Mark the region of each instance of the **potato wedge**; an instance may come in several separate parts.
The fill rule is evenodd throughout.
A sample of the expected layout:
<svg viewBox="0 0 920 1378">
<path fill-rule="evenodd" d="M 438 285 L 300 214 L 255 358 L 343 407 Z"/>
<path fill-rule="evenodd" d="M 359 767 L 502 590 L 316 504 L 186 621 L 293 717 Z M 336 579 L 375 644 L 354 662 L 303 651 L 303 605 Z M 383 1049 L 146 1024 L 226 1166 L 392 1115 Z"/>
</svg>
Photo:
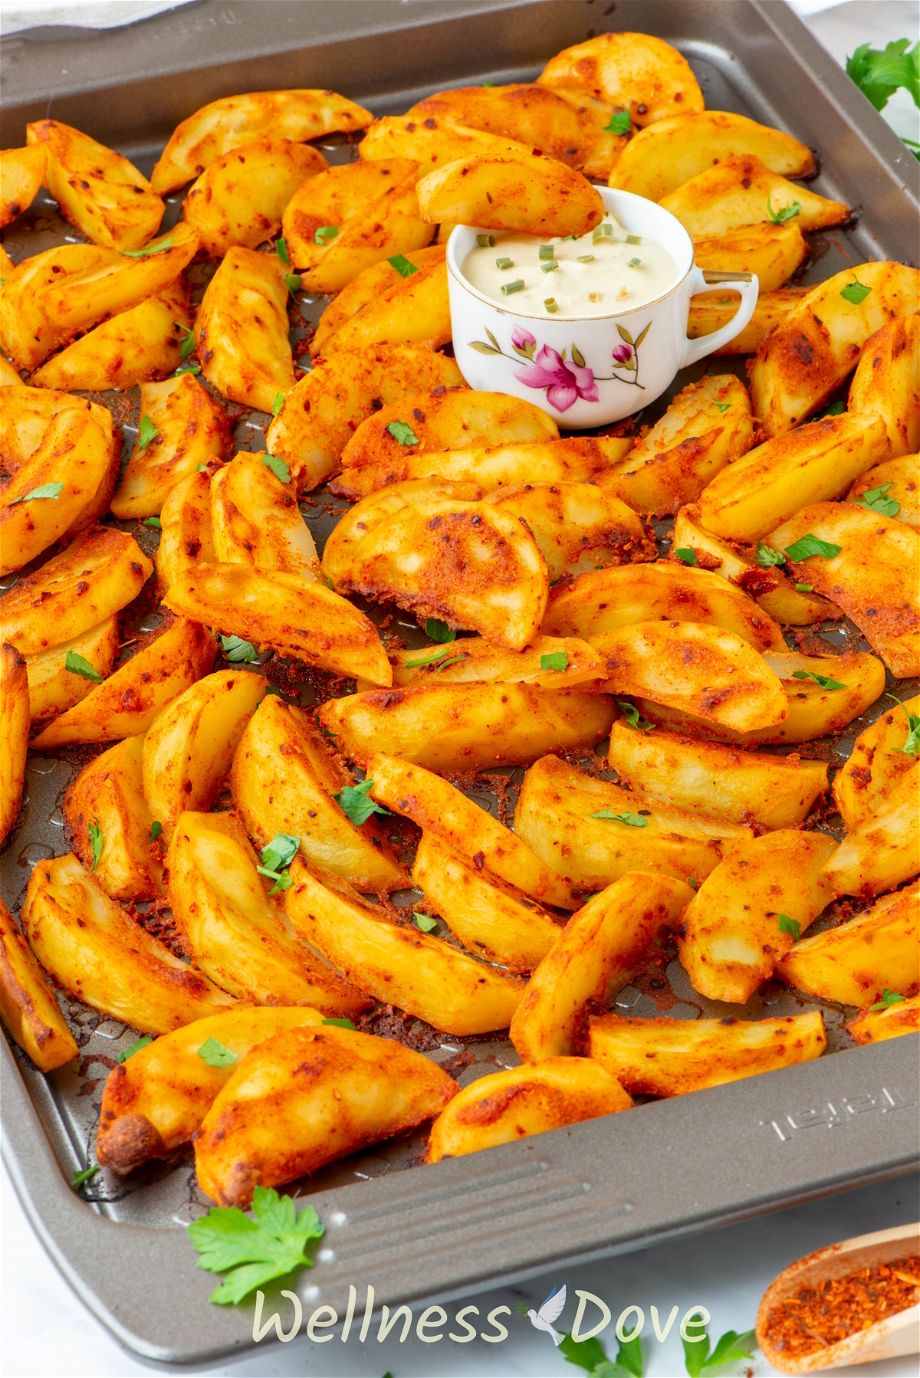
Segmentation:
<svg viewBox="0 0 920 1378">
<path fill-rule="evenodd" d="M 82 534 L 61 553 L 18 582 L 0 598 L 0 640 L 12 643 L 23 655 L 31 656 L 69 641 L 96 626 L 128 604 L 137 595 L 152 570 L 152 564 L 132 536 L 113 528 L 97 528 Z"/>
<path fill-rule="evenodd" d="M 297 837 L 306 862 L 352 882 L 359 891 L 381 893 L 408 887 L 407 877 L 393 855 L 382 826 L 373 816 L 357 827 L 347 817 L 334 796 L 355 782 L 308 715 L 274 695 L 266 695 L 247 725 L 235 752 L 230 779 L 235 807 L 258 848 L 268 843 L 278 832 Z"/>
<path fill-rule="evenodd" d="M 54 119 L 44 119 L 26 125 L 27 143 L 45 148 L 46 164 L 43 176 L 45 186 L 58 203 L 62 214 L 93 243 L 120 250 L 140 248 L 157 233 L 165 210 L 164 202 L 152 189 L 150 183 L 128 159 L 73 127 Z"/>
<path fill-rule="evenodd" d="M 713 351 L 713 357 L 754 354 L 769 334 L 782 323 L 790 312 L 808 292 L 808 287 L 790 287 L 760 292 L 751 321 L 731 340 Z M 722 328 L 735 314 L 738 304 L 738 295 L 730 293 L 705 292 L 691 298 L 688 335 L 693 339 L 706 336 Z"/>
<path fill-rule="evenodd" d="M 534 150 L 529 144 L 508 136 L 498 135 L 470 127 L 457 120 L 446 117 L 419 118 L 408 114 L 404 116 L 388 116 L 377 119 L 368 128 L 359 146 L 359 157 L 364 161 L 411 160 L 416 164 L 416 178 L 455 160 L 474 157 L 503 158 L 526 160 L 533 156 Z"/>
<path fill-rule="evenodd" d="M 920 974 L 920 886 L 915 884 L 894 894 L 885 896 L 856 918 L 796 943 L 779 964 L 776 972 L 787 984 L 817 998 L 862 1007 L 879 999 L 885 990 L 901 991 L 916 988 Z"/>
<path fill-rule="evenodd" d="M 142 770 L 143 738 L 139 735 L 126 738 L 90 760 L 74 778 L 65 794 L 63 812 L 75 853 L 100 887 L 114 900 L 147 900 L 164 895 L 161 852 L 151 835 L 155 817 L 144 794 Z"/>
<path fill-rule="evenodd" d="M 666 412 L 604 480 L 603 484 L 637 511 L 661 516 L 675 513 L 684 503 L 693 502 L 718 474 L 750 448 L 753 438 L 753 426 L 747 389 L 732 375 L 712 375 L 687 386 L 672 400 Z"/>
<path fill-rule="evenodd" d="M 895 458 L 916 452 L 920 446 L 920 316 L 915 314 L 902 319 L 891 321 L 869 339 L 863 349 L 850 386 L 848 409 L 853 412 L 880 416 L 885 424 L 890 457 Z"/>
<path fill-rule="evenodd" d="M 402 403 L 424 391 L 464 384 L 455 362 L 421 346 L 375 345 L 367 349 L 339 350 L 330 359 L 321 359 L 287 396 L 279 413 L 269 426 L 266 438 L 269 450 L 286 461 L 301 491 L 317 486 L 335 469 L 345 447 L 360 423 L 383 405 Z"/>
<path fill-rule="evenodd" d="M 96 1159 L 101 1165 L 122 1175 L 132 1172 L 150 1159 L 165 1158 L 192 1139 L 214 1099 L 248 1051 L 284 1029 L 322 1024 L 322 1015 L 305 1005 L 291 1008 L 279 1007 L 236 1008 L 198 1020 L 149 1043 L 112 1068 L 104 1086 L 96 1142 Z M 214 1040 L 233 1056 L 218 1067 L 198 1055 L 205 1043 Z"/>
<path fill-rule="evenodd" d="M 604 205 L 595 187 L 580 172 L 535 152 L 530 160 L 475 155 L 442 165 L 420 179 L 417 189 L 420 217 L 430 225 L 450 221 L 498 230 L 522 230 L 529 234 L 558 236 L 586 234 L 604 219 Z"/>
<path fill-rule="evenodd" d="M 835 895 L 874 896 L 915 878 L 920 872 L 920 808 L 920 768 L 915 767 L 894 783 L 872 815 L 850 831 L 826 864 L 825 870 Z"/>
<path fill-rule="evenodd" d="M 284 266 L 276 255 L 263 254 L 236 245 L 229 250 L 205 290 L 195 321 L 198 354 L 204 376 L 224 397 L 270 414 L 279 393 L 286 394 L 293 389 L 295 380 L 288 330 L 287 302 L 288 296 Z"/>
<path fill-rule="evenodd" d="M 813 288 L 760 347 L 750 370 L 753 405 L 768 437 L 790 430 L 825 402 L 852 369 L 856 356 L 870 338 L 892 319 L 909 316 L 920 307 L 920 271 L 895 262 L 875 261 L 844 269 Z"/>
<path fill-rule="evenodd" d="M 847 496 L 847 500 L 865 505 L 862 501 L 864 495 L 875 490 L 881 490 L 881 495 L 885 508 L 892 502 L 897 503 L 898 509 L 894 514 L 899 520 L 915 528 L 920 528 L 920 454 L 906 454 L 896 459 L 888 460 L 863 473 L 855 482 Z"/>
<path fill-rule="evenodd" d="M 319 720 L 350 758 L 364 768 L 376 752 L 402 758 L 441 773 L 477 771 L 503 765 L 526 765 L 548 752 L 591 748 L 608 733 L 614 714 L 613 702 L 604 695 L 567 689 L 551 690 L 524 684 L 475 682 L 441 684 L 428 681 L 404 688 L 376 689 L 327 701 L 319 710 Z"/>
<path fill-rule="evenodd" d="M 12 644 L 0 644 L 0 845 L 4 842 L 12 829 L 18 816 L 23 795 L 30 722 L 30 697 L 26 662 Z"/>
<path fill-rule="evenodd" d="M 185 812 L 179 816 L 167 854 L 168 896 L 173 915 L 192 958 L 209 979 L 236 998 L 260 1004 L 289 1006 L 303 1004 L 335 1018 L 361 1014 L 371 1003 L 364 994 L 335 973 L 292 935 L 279 901 L 273 901 L 267 884 L 257 872 L 257 861 L 242 826 L 233 814 Z"/>
<path fill-rule="evenodd" d="M 78 672 L 67 670 L 67 657 L 72 651 L 104 677 L 110 673 L 117 657 L 119 647 L 118 618 L 114 616 L 80 634 L 71 641 L 28 657 L 26 662 L 29 685 L 30 711 L 33 725 L 40 724 L 75 705 L 92 690 L 93 680 Z"/>
<path fill-rule="evenodd" d="M 550 485 L 527 484 L 499 489 L 489 495 L 488 502 L 523 520 L 530 529 L 545 560 L 550 580 L 554 583 L 564 575 L 656 558 L 656 545 L 647 535 L 640 519 L 630 506 L 605 488 L 592 484 L 566 482 Z"/>
<path fill-rule="evenodd" d="M 233 999 L 215 986 L 193 966 L 183 962 L 131 918 L 86 874 L 76 857 L 70 854 L 37 862 L 31 873 L 21 916 L 24 933 L 38 960 L 55 981 L 85 1004 L 146 1033 L 163 1033 L 232 1005 Z"/>
<path fill-rule="evenodd" d="M 243 564 L 210 563 L 190 566 L 169 587 L 163 601 L 170 610 L 228 634 L 238 634 L 257 645 L 329 671 L 364 678 L 382 686 L 391 683 L 392 673 L 377 629 L 363 613 L 318 581 L 308 582 L 297 576 L 278 571 L 264 572 Z"/>
<path fill-rule="evenodd" d="M 151 440 L 139 434 L 111 504 L 113 515 L 120 519 L 141 518 L 159 513 L 170 489 L 181 480 L 197 472 L 201 466 L 226 457 L 229 439 L 226 413 L 192 374 L 186 373 L 157 382 L 140 384 L 140 417 L 147 420 L 156 430 Z"/>
<path fill-rule="evenodd" d="M 214 557 L 218 562 L 246 564 L 265 571 L 279 570 L 307 581 L 315 581 L 319 576 L 319 559 L 312 534 L 298 508 L 293 481 L 282 482 L 277 473 L 267 465 L 265 453 L 240 452 L 212 477 L 210 488 L 210 509 Z"/>
<path fill-rule="evenodd" d="M 0 154 L 0 227 L 4 227 L 29 208 L 42 186 L 45 175 L 46 152 L 44 148 L 28 145 L 20 148 L 4 149 Z"/>
<path fill-rule="evenodd" d="M 42 1072 L 51 1072 L 76 1058 L 79 1050 L 62 1014 L 56 997 L 5 903 L 0 898 L 0 1018 L 11 1036 Z"/>
<path fill-rule="evenodd" d="M 704 270 L 754 273 L 758 277 L 761 293 L 770 293 L 782 288 L 809 255 L 809 245 L 797 223 L 792 220 L 784 223 L 750 225 L 719 235 L 707 235 L 694 240 L 694 257 L 696 266 Z"/>
<path fill-rule="evenodd" d="M 393 685 L 400 688 L 433 683 L 484 683 L 523 684 L 547 690 L 565 689 L 595 681 L 603 675 L 603 662 L 587 642 L 575 637 L 538 636 L 522 651 L 513 651 L 479 637 L 465 637 L 427 649 L 411 648 L 397 652 L 390 657 L 393 674 Z M 358 691 L 371 687 L 358 681 Z"/>
<path fill-rule="evenodd" d="M 313 876 L 298 857 L 291 865 L 292 886 L 285 894 L 285 910 L 296 933 L 337 967 L 350 981 L 382 1002 L 389 1003 L 443 1031 L 457 1035 L 479 1034 L 507 1028 L 523 990 L 522 983 L 516 978 L 477 961 L 441 939 L 393 921 L 383 909 L 377 909 Z"/>
<path fill-rule="evenodd" d="M 822 833 L 782 829 L 737 845 L 703 881 L 684 913 L 678 943 L 679 956 L 695 991 L 713 1000 L 744 1004 L 770 974 L 798 936 L 819 915 L 834 895 L 823 868 L 835 849 L 835 839 Z"/>
<path fill-rule="evenodd" d="M 0 354 L 0 388 L 4 389 L 12 386 L 16 386 L 20 385 L 22 380 L 18 371 L 14 366 L 4 355 Z"/>
<path fill-rule="evenodd" d="M 629 1109 L 633 1102 L 617 1081 L 598 1065 L 579 1057 L 561 1057 L 544 1060 L 538 1065 L 525 1065 L 482 1076 L 460 1091 L 433 1122 L 425 1161 L 432 1163 L 476 1152 L 561 1127 Z"/>
<path fill-rule="evenodd" d="M 658 731 L 636 730 L 623 717 L 612 725 L 608 761 L 626 787 L 676 808 L 740 824 L 754 824 L 766 829 L 791 828 L 803 822 L 828 786 L 828 766 L 822 762 L 746 751 Z"/>
<path fill-rule="evenodd" d="M 232 150 L 210 163 L 189 189 L 183 204 L 183 219 L 197 230 L 202 251 L 213 258 L 219 258 L 235 245 L 253 249 L 277 233 L 285 207 L 302 184 L 329 166 L 318 150 L 290 139 L 269 134 Z"/>
<path fill-rule="evenodd" d="M 424 894 L 425 903 L 440 915 L 457 938 L 472 953 L 517 972 L 531 972 L 560 938 L 561 930 L 546 910 L 530 901 L 525 901 L 460 857 L 432 833 L 424 832 L 418 847 L 412 873 L 412 881 Z"/>
<path fill-rule="evenodd" d="M 337 131 L 349 133 L 365 128 L 373 120 L 371 113 L 335 92 L 316 89 L 295 89 L 250 93 L 224 97 L 205 105 L 181 122 L 173 132 L 153 171 L 151 180 L 154 190 L 161 194 L 174 191 L 197 176 L 219 158 L 236 149 L 266 135 L 303 142 Z"/>
<path fill-rule="evenodd" d="M 920 673 L 920 608 L 917 596 L 916 572 L 920 564 L 920 532 L 895 519 L 856 504 L 824 502 L 805 507 L 765 538 L 771 547 L 784 551 L 794 576 L 811 584 L 815 592 L 832 600 L 856 624 L 895 677 L 906 677 Z M 836 555 L 795 558 L 787 553 L 808 534 L 840 549 Z"/>
<path fill-rule="evenodd" d="M 920 1031 L 920 994 L 898 1000 L 879 1011 L 870 1007 L 846 1025 L 847 1030 L 856 1043 L 860 1045 L 877 1042 Z"/>
<path fill-rule="evenodd" d="M 420 320 L 396 318 L 391 304 L 386 313 L 392 330 L 410 332 L 414 338 L 389 341 L 393 343 L 421 344 L 431 348 L 433 339 L 440 329 L 440 290 L 436 274 L 432 280 L 426 270 L 445 261 L 445 247 L 436 244 L 412 251 L 411 257 L 395 256 L 393 261 L 385 259 L 364 269 L 325 306 L 310 343 L 310 351 L 313 358 L 324 356 L 343 345 L 341 341 L 333 343 L 336 335 L 358 316 L 371 308 L 371 320 L 376 318 L 375 304 L 379 298 L 386 297 L 391 303 L 395 299 L 389 297 L 390 289 L 404 287 L 407 279 L 422 273 L 426 274 L 426 288 L 416 306 Z"/>
<path fill-rule="evenodd" d="M 911 719 L 920 713 L 920 694 L 901 703 L 886 708 L 876 720 L 855 739 L 850 755 L 836 775 L 833 784 L 834 801 L 848 831 L 854 830 L 872 818 L 875 813 L 884 808 L 892 790 L 901 779 L 916 769 L 917 759 L 907 744 L 912 730 Z"/>
<path fill-rule="evenodd" d="M 442 250 L 439 258 L 401 277 L 344 322 L 335 333 L 325 339 L 324 352 L 328 354 L 342 348 L 353 349 L 377 344 L 400 345 L 418 345 L 438 350 L 451 341 L 451 327 L 447 288 L 447 272 Z M 321 347 L 314 338 L 312 352 L 318 353 Z M 406 262 L 413 262 L 420 252 L 413 249 L 413 259 Z M 364 274 L 374 269 L 363 269 Z"/>
<path fill-rule="evenodd" d="M 116 741 L 146 731 L 162 708 L 208 672 L 213 664 L 216 650 L 214 641 L 206 629 L 195 622 L 176 617 L 144 639 L 132 657 L 76 704 L 58 717 L 35 738 L 32 745 L 35 750 L 48 750 L 72 743 Z"/>
<path fill-rule="evenodd" d="M 457 1091 L 452 1077 L 422 1055 L 391 1040 L 344 1029 L 304 1027 L 278 1033 L 247 1054 L 214 1100 L 195 1140 L 196 1175 L 202 1191 L 221 1205 L 249 1206 L 255 1187 L 281 1185 L 377 1141 L 403 1132 L 436 1115 Z"/>
<path fill-rule="evenodd" d="M 754 154 L 730 154 L 662 198 L 659 203 L 679 220 L 694 238 L 723 234 L 754 223 L 775 223 L 775 216 L 790 211 L 802 230 L 813 231 L 844 223 L 852 214 L 847 204 L 823 197 L 773 171 Z"/>
<path fill-rule="evenodd" d="M 810 149 L 791 135 L 735 113 L 700 109 L 696 111 L 658 119 L 636 134 L 627 144 L 610 177 L 610 186 L 658 201 L 727 157 L 753 155 L 770 170 L 786 177 L 808 177 L 815 173 L 815 159 Z"/>
<path fill-rule="evenodd" d="M 590 1018 L 589 1054 L 632 1094 L 658 1096 L 682 1095 L 819 1058 L 827 1042 L 821 1011 L 812 1011 L 804 1014 L 751 1021 L 737 1020 L 650 1018 L 627 1018 L 611 1013 Z"/>
<path fill-rule="evenodd" d="M 751 450 L 720 474 L 716 475 L 698 497 L 701 522 L 715 534 L 752 543 L 808 504 L 840 496 L 860 474 L 887 457 L 888 445 L 884 423 L 878 416 L 844 413 L 808 423 L 789 433 L 780 434 Z"/>
<path fill-rule="evenodd" d="M 515 812 L 515 832 L 554 871 L 566 878 L 578 890 L 591 891 L 607 887 L 628 871 L 646 870 L 683 880 L 707 876 L 722 858 L 723 844 L 750 837 L 749 827 L 679 810 L 632 793 L 608 781 L 589 776 L 553 756 L 546 756 L 527 771 Z"/>
<path fill-rule="evenodd" d="M 624 986 L 663 928 L 673 928 L 694 894 L 688 885 L 674 878 L 635 870 L 626 873 L 587 902 L 567 922 L 560 938 L 535 970 L 511 1022 L 510 1039 L 524 1062 L 536 1062 L 577 1051 L 578 1026 L 586 1005 L 592 1001 L 605 1001 L 611 991 Z"/>
<path fill-rule="evenodd" d="M 158 592 L 163 596 L 185 571 L 194 565 L 216 562 L 211 520 L 210 472 L 196 471 L 170 488 L 160 510 L 160 538 L 155 557 Z"/>
<path fill-rule="evenodd" d="M 367 776 L 373 780 L 371 795 L 377 802 L 410 819 L 426 832 L 430 832 L 462 857 L 472 859 L 478 869 L 484 869 L 532 899 L 563 909 L 575 909 L 579 903 L 572 889 L 553 868 L 537 855 L 522 837 L 512 832 L 446 781 L 425 769 L 393 757 L 378 754 L 369 761 Z"/>
<path fill-rule="evenodd" d="M 634 124 L 641 128 L 673 115 L 704 110 L 703 94 L 687 61 L 672 45 L 649 33 L 606 32 L 560 51 L 546 65 L 538 78 L 539 84 L 554 87 L 582 89 L 617 108 L 629 109 Z"/>
</svg>

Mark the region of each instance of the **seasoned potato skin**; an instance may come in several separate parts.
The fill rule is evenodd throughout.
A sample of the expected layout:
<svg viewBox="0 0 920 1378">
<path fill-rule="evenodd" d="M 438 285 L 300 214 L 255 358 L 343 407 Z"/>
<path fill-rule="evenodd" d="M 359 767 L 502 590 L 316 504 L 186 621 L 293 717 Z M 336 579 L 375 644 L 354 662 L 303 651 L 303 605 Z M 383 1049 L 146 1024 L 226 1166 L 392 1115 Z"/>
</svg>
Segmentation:
<svg viewBox="0 0 920 1378">
<path fill-rule="evenodd" d="M 633 123 L 641 128 L 673 115 L 704 110 L 702 91 L 687 61 L 672 45 L 650 34 L 629 32 L 602 33 L 559 52 L 547 63 L 538 79 L 539 84 L 553 87 L 581 89 L 617 108 L 629 109 Z"/>
<path fill-rule="evenodd" d="M 904 319 L 891 321 L 869 339 L 864 347 L 850 386 L 848 409 L 853 412 L 876 415 L 882 418 L 887 436 L 889 455 L 894 458 L 915 453 L 920 447 L 920 316 L 914 314 Z"/>
<path fill-rule="evenodd" d="M 571 687 L 598 680 L 603 672 L 603 662 L 588 642 L 576 637 L 553 637 L 540 635 L 520 651 L 513 651 L 480 637 L 462 637 L 436 648 L 402 650 L 390 655 L 394 687 L 408 687 L 428 683 L 481 683 L 524 684 L 550 690 Z M 553 656 L 556 664 L 563 655 L 564 669 L 547 669 L 543 662 Z M 357 689 L 364 690 L 370 687 L 359 680 Z"/>
<path fill-rule="evenodd" d="M 30 721 L 30 698 L 26 662 L 13 645 L 0 643 L 0 843 L 6 840 L 17 819 L 23 794 Z"/>
<path fill-rule="evenodd" d="M 236 148 L 210 163 L 189 190 L 183 204 L 183 218 L 197 230 L 202 250 L 211 257 L 219 258 L 235 245 L 253 249 L 276 234 L 285 207 L 301 184 L 327 167 L 327 162 L 318 150 L 286 138 L 269 135 Z"/>
<path fill-rule="evenodd" d="M 288 286 L 284 283 L 285 267 L 277 255 L 262 254 L 240 246 L 230 247 L 207 287 L 196 316 L 195 329 L 198 355 L 204 375 L 225 398 L 271 414 L 278 393 L 287 394 L 295 385 L 287 312 Z M 245 316 L 240 312 L 241 303 L 249 306 Z"/>
<path fill-rule="evenodd" d="M 661 198 L 661 205 L 680 220 L 692 237 L 719 235 L 751 224 L 772 222 L 771 209 L 778 212 L 794 205 L 799 206 L 794 217 L 803 230 L 811 231 L 841 224 L 850 218 L 851 210 L 846 204 L 823 197 L 769 169 L 758 157 L 752 154 L 730 154 L 722 160 L 694 176 L 674 191 Z"/>
<path fill-rule="evenodd" d="M 714 356 L 754 354 L 766 338 L 785 318 L 796 304 L 807 294 L 808 287 L 792 287 L 760 292 L 752 319 L 744 329 L 727 343 L 719 346 L 714 352 Z M 693 297 L 691 301 L 688 334 L 690 338 L 698 338 L 712 333 L 726 325 L 737 310 L 738 296 L 715 292 L 706 292 Z"/>
<path fill-rule="evenodd" d="M 158 434 L 143 447 L 135 443 L 111 505 L 112 514 L 121 519 L 142 518 L 159 513 L 170 490 L 179 482 L 197 472 L 201 466 L 224 459 L 228 452 L 228 422 L 226 414 L 193 375 L 184 373 L 159 382 L 141 383 L 139 416 L 148 418 Z"/>
<path fill-rule="evenodd" d="M 835 895 L 875 896 L 916 877 L 920 871 L 917 820 L 920 797 L 920 768 L 916 766 L 894 783 L 872 815 L 851 830 L 826 863 L 826 873 Z"/>
<path fill-rule="evenodd" d="M 411 260 L 417 270 L 405 277 L 396 274 L 396 280 L 344 321 L 334 334 L 326 336 L 322 345 L 314 341 L 316 352 L 322 349 L 327 354 L 342 348 L 358 348 L 373 344 L 416 345 L 439 349 L 452 341 L 447 286 L 447 273 L 443 248 L 432 250 L 413 250 Z M 420 254 L 438 255 L 422 265 L 417 263 Z M 374 272 L 380 265 L 362 271 L 357 277 Z"/>
<path fill-rule="evenodd" d="M 45 173 L 46 151 L 43 147 L 30 144 L 19 148 L 5 149 L 0 154 L 0 227 L 4 227 L 28 209 L 41 187 Z"/>
<path fill-rule="evenodd" d="M 73 1060 L 78 1054 L 77 1045 L 62 1015 L 57 999 L 5 903 L 0 898 L 0 1018 L 14 1040 L 42 1072 L 51 1072 Z"/>
<path fill-rule="evenodd" d="M 624 501 L 605 488 L 595 484 L 564 482 L 550 485 L 528 484 L 502 488 L 489 495 L 490 502 L 522 519 L 530 529 L 545 560 L 550 581 L 554 583 L 565 575 L 603 567 L 653 559 L 657 552 L 640 519 Z"/>
<path fill-rule="evenodd" d="M 342 345 L 330 345 L 336 334 L 350 321 L 376 302 L 379 297 L 388 295 L 390 289 L 405 281 L 401 272 L 385 259 L 364 269 L 324 307 L 311 342 L 311 357 L 322 357 Z M 409 261 L 418 272 L 445 260 L 445 246 L 436 244 L 412 251 Z M 394 327 L 412 331 L 416 328 L 411 321 L 393 322 Z M 428 344 L 426 339 L 422 338 L 402 342 Z"/>
<path fill-rule="evenodd" d="M 52 647 L 27 658 L 31 720 L 34 725 L 40 725 L 76 704 L 93 689 L 93 681 L 66 669 L 67 653 L 72 651 L 81 656 L 99 673 L 105 676 L 111 671 L 118 653 L 118 617 L 112 616 L 63 645 Z"/>
<path fill-rule="evenodd" d="M 916 529 L 920 527 L 920 454 L 914 453 L 884 462 L 864 472 L 854 484 L 847 496 L 848 501 L 858 502 L 864 493 L 872 489 L 888 486 L 885 496 L 897 502 L 900 507 L 896 514 L 898 520 Z"/>
<path fill-rule="evenodd" d="M 694 261 L 703 270 L 742 272 L 750 272 L 757 275 L 762 293 L 774 292 L 783 287 L 809 255 L 809 245 L 797 223 L 793 220 L 778 224 L 757 224 L 743 226 L 720 235 L 704 235 L 694 241 Z"/>
<path fill-rule="evenodd" d="M 796 943 L 777 966 L 777 974 L 788 984 L 811 995 L 843 1004 L 864 1007 L 879 999 L 886 988 L 898 992 L 916 990 L 920 976 L 920 885 L 915 883 L 904 890 L 882 897 L 869 909 L 852 920 Z"/>
<path fill-rule="evenodd" d="M 868 1008 L 845 1026 L 856 1043 L 860 1045 L 877 1042 L 912 1033 L 920 1032 L 920 993 L 877 1011 Z"/>
<path fill-rule="evenodd" d="M 553 159 L 534 153 L 531 159 L 474 156 L 447 163 L 426 174 L 417 185 L 418 202 L 422 219 L 430 223 L 455 222 L 499 230 L 522 230 L 535 235 L 583 235 L 601 222 L 605 211 L 599 193 L 582 174 Z"/>
<path fill-rule="evenodd" d="M 195 565 L 216 562 L 211 523 L 210 471 L 197 471 L 170 488 L 160 510 L 161 532 L 155 559 L 157 586 L 162 597 L 184 571 Z"/>
<path fill-rule="evenodd" d="M 279 570 L 313 582 L 319 577 L 319 560 L 314 539 L 298 508 L 294 482 L 283 481 L 266 465 L 266 452 L 241 452 L 212 476 L 210 487 L 211 534 L 216 561 L 247 564 L 263 570 Z"/>
<path fill-rule="evenodd" d="M 95 881 L 113 900 L 146 900 L 164 895 L 160 848 L 151 839 L 151 829 L 155 818 L 144 795 L 142 769 L 143 736 L 128 737 L 89 761 L 72 782 L 65 795 L 63 811 L 75 853 L 86 868 L 93 871 Z M 91 824 L 99 828 L 102 838 L 102 848 L 98 863 L 93 866 L 93 849 L 89 831 Z"/>
<path fill-rule="evenodd" d="M 359 158 L 366 161 L 408 159 L 416 163 L 416 177 L 457 160 L 479 156 L 528 160 L 534 152 L 530 145 L 517 139 L 472 128 L 456 120 L 442 116 L 421 119 L 408 115 L 380 117 L 368 128 L 359 146 Z"/>
<path fill-rule="evenodd" d="M 850 756 L 835 776 L 833 787 L 834 802 L 849 832 L 869 820 L 877 812 L 884 809 L 892 790 L 904 777 L 917 769 L 917 761 L 904 747 L 910 728 L 908 715 L 920 715 L 920 694 L 888 708 L 855 738 Z"/>
</svg>

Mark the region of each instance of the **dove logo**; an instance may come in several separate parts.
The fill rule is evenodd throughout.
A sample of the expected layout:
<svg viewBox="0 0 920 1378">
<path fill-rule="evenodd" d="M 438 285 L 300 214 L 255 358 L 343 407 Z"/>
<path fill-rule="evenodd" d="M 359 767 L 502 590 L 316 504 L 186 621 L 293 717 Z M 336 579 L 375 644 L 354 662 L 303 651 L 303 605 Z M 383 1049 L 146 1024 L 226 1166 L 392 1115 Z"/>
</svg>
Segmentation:
<svg viewBox="0 0 920 1378">
<path fill-rule="evenodd" d="M 534 1328 L 548 1333 L 555 1346 L 559 1346 L 564 1338 L 562 1333 L 554 1328 L 554 1323 L 561 1315 L 566 1303 L 567 1293 L 567 1288 L 565 1284 L 552 1291 L 537 1310 L 529 1309 L 526 1314 Z"/>
</svg>

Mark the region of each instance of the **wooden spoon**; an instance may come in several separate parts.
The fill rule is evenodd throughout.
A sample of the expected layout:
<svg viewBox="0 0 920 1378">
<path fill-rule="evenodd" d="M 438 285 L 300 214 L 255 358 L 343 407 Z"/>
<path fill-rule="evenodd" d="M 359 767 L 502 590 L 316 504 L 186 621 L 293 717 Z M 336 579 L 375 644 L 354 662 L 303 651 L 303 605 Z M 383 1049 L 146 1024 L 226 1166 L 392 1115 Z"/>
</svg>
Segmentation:
<svg viewBox="0 0 920 1378">
<path fill-rule="evenodd" d="M 756 1322 L 756 1335 L 762 1352 L 772 1366 L 784 1373 L 799 1374 L 813 1373 L 920 1352 L 920 1302 L 840 1341 L 794 1359 L 777 1347 L 768 1327 L 768 1317 L 774 1308 L 804 1287 L 920 1252 L 920 1224 L 911 1223 L 903 1226 L 855 1237 L 821 1249 L 798 1260 L 782 1271 L 767 1288 L 759 1305 Z"/>
</svg>

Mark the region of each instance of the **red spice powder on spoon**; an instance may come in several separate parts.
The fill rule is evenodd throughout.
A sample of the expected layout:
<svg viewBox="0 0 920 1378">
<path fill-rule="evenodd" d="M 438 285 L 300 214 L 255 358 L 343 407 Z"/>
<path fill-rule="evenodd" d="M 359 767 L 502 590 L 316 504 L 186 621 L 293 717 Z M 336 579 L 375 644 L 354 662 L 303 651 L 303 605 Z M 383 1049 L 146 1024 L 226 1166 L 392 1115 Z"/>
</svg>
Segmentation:
<svg viewBox="0 0 920 1378">
<path fill-rule="evenodd" d="M 920 1255 L 913 1254 L 889 1263 L 864 1268 L 802 1288 L 770 1309 L 763 1329 L 776 1351 L 791 1359 L 801 1358 L 834 1344 L 916 1304 L 920 1296 Z"/>
</svg>

